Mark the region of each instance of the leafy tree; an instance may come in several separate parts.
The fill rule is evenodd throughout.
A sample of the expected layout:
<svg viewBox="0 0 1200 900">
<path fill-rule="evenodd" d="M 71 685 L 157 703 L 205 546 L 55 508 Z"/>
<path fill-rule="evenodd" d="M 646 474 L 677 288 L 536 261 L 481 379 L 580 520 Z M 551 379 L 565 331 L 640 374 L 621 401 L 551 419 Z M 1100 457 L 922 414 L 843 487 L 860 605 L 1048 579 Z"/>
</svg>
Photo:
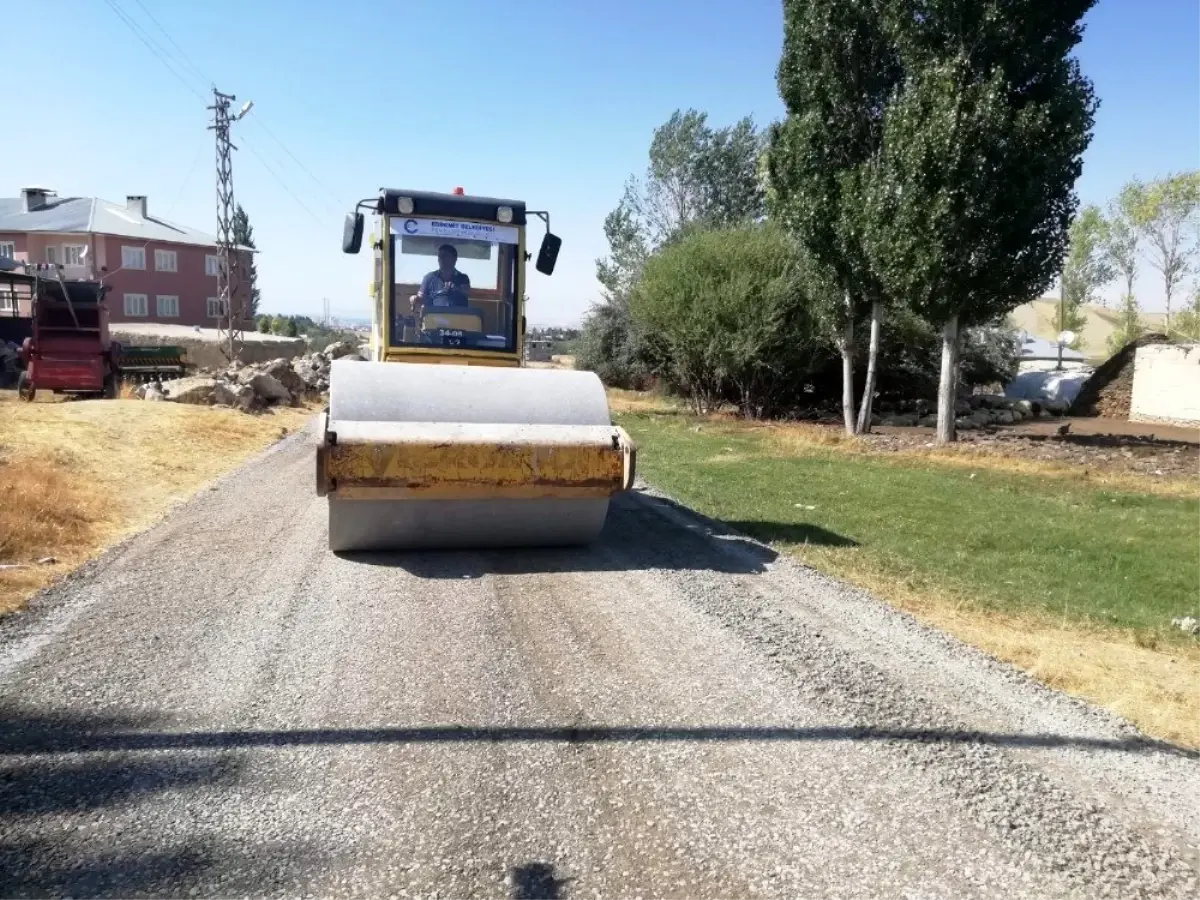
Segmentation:
<svg viewBox="0 0 1200 900">
<path fill-rule="evenodd" d="M 1062 297 L 1058 314 L 1057 328 L 1060 332 L 1066 330 L 1080 333 L 1086 324 L 1087 318 L 1081 307 L 1096 302 L 1100 288 L 1112 281 L 1116 273 L 1104 249 L 1107 226 L 1099 206 L 1089 205 L 1082 209 L 1072 222 L 1068 233 L 1069 248 L 1061 277 Z M 1071 346 L 1080 349 L 1081 338 L 1077 336 Z"/>
<path fill-rule="evenodd" d="M 287 337 L 297 337 L 299 334 L 299 328 L 295 317 L 288 316 L 283 322 L 282 334 Z"/>
<path fill-rule="evenodd" d="M 1127 293 L 1123 298 L 1119 311 L 1117 327 L 1109 336 L 1107 340 L 1108 349 L 1110 353 L 1116 353 L 1128 344 L 1147 333 L 1147 329 L 1141 317 L 1140 310 L 1135 297 L 1131 293 Z"/>
<path fill-rule="evenodd" d="M 777 85 L 788 112 L 784 121 L 771 127 L 765 169 L 770 214 L 791 231 L 818 265 L 828 268 L 842 293 L 833 310 L 843 364 L 843 413 L 847 432 L 868 431 L 885 295 L 863 245 L 863 220 L 872 213 L 864 207 L 863 170 L 881 144 L 884 107 L 902 75 L 898 58 L 882 26 L 881 12 L 889 0 L 849 3 L 839 0 L 784 0 L 784 49 L 777 70 Z M 856 424 L 853 388 L 854 322 L 864 305 L 871 308 L 871 340 L 862 408 Z"/>
<path fill-rule="evenodd" d="M 242 206 L 238 204 L 235 209 L 232 222 L 233 239 L 236 245 L 255 248 L 252 227 Z M 260 292 L 257 286 L 257 270 L 253 254 L 247 254 L 248 258 L 247 270 L 244 275 L 239 274 L 239 279 L 244 278 L 249 284 L 249 308 L 245 313 L 247 317 L 253 317 L 257 315 L 260 298 Z"/>
<path fill-rule="evenodd" d="M 1139 217 L 1140 229 L 1148 245 L 1151 265 L 1162 275 L 1166 304 L 1165 326 L 1169 331 L 1172 299 L 1188 273 L 1194 268 L 1197 251 L 1195 233 L 1200 214 L 1200 171 L 1190 171 L 1164 177 L 1151 183 L 1144 194 Z"/>
<path fill-rule="evenodd" d="M 1142 218 L 1146 205 L 1146 186 L 1136 177 L 1124 185 L 1118 195 L 1109 202 L 1104 237 L 1104 251 L 1110 264 L 1123 280 L 1125 289 L 1119 302 L 1123 309 L 1134 295 L 1134 284 L 1137 272 L 1139 247 L 1142 236 Z"/>
<path fill-rule="evenodd" d="M 263 315 L 256 316 L 256 328 L 258 332 L 266 334 L 271 333 L 271 317 Z"/>
<path fill-rule="evenodd" d="M 726 397 L 735 399 L 743 415 L 755 418 L 779 413 L 790 383 L 813 366 L 823 349 L 815 311 L 821 300 L 811 295 L 814 281 L 794 240 L 774 224 L 753 224 L 712 231 L 698 231 L 683 237 L 646 261 L 645 274 L 629 300 L 633 320 L 644 329 L 660 374 L 684 393 L 698 413 L 710 410 Z"/>
<path fill-rule="evenodd" d="M 1168 335 L 1190 341 L 1200 341 L 1200 284 L 1195 284 L 1193 288 L 1191 297 L 1187 306 L 1174 317 L 1169 326 Z"/>
<path fill-rule="evenodd" d="M 763 198 L 758 169 L 763 137 L 748 117 L 722 129 L 710 127 L 705 112 L 676 110 L 671 117 L 654 131 L 650 146 L 648 167 L 643 177 L 629 179 L 617 207 L 604 220 L 609 255 L 596 261 L 597 277 L 603 287 L 603 304 L 593 309 L 585 320 L 575 365 L 597 371 L 607 383 L 628 385 L 645 382 L 647 364 L 639 344 L 639 331 L 629 319 L 628 300 L 648 257 L 659 248 L 696 229 L 721 227 L 755 219 L 763 213 Z"/>
<path fill-rule="evenodd" d="M 715 128 L 709 126 L 707 113 L 690 109 L 675 111 L 667 122 L 655 129 L 650 144 L 648 169 L 642 178 L 628 180 L 621 205 L 629 211 L 647 248 L 656 249 L 695 228 L 720 228 L 752 220 L 764 214 L 764 200 L 758 176 L 758 164 L 764 137 L 748 116 L 730 126 Z"/>
<path fill-rule="evenodd" d="M 1077 204 L 1074 188 L 1091 135 L 1095 105 L 1092 87 L 1069 54 L 1081 37 L 1080 20 L 1096 0 L 1066 0 L 1050 4 L 1040 0 L 929 0 L 899 0 L 886 6 L 887 32 L 897 46 L 906 76 L 885 109 L 882 149 L 870 166 L 865 191 L 874 212 L 862 221 L 870 257 L 890 296 L 902 296 L 943 329 L 941 376 L 938 395 L 938 442 L 954 441 L 961 328 L 994 320 L 1044 292 L 1062 267 L 1070 224 Z"/>
</svg>

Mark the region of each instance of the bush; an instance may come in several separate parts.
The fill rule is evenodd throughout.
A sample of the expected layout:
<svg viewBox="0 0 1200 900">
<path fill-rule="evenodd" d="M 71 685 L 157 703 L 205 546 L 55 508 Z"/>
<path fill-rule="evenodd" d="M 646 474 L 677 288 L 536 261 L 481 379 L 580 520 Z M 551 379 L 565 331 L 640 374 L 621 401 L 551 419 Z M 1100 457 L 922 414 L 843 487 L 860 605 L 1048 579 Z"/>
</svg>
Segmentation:
<svg viewBox="0 0 1200 900">
<path fill-rule="evenodd" d="M 748 417 L 775 417 L 795 412 L 840 409 L 842 376 L 840 355 L 824 313 L 837 305 L 838 294 L 786 235 L 769 224 L 692 234 L 659 250 L 649 260 L 627 306 L 610 302 L 589 314 L 576 346 L 576 368 L 595 371 L 608 386 L 640 390 L 657 381 L 701 410 L 729 401 Z M 888 312 L 882 332 L 878 365 L 876 409 L 921 399 L 936 401 L 941 355 L 941 331 L 906 308 Z M 1020 350 L 1013 336 L 994 326 L 964 329 L 959 389 L 1010 382 L 1016 373 Z M 866 368 L 869 318 L 856 322 L 855 397 L 861 397 Z"/>
<path fill-rule="evenodd" d="M 743 415 L 755 418 L 780 414 L 794 399 L 798 381 L 809 373 L 823 350 L 818 310 L 825 297 L 818 297 L 811 271 L 792 240 L 773 225 L 753 225 L 728 229 L 691 233 L 650 257 L 630 300 L 630 315 L 645 346 L 644 356 L 653 371 L 682 393 L 701 412 L 728 398 L 737 404 Z"/>
<path fill-rule="evenodd" d="M 582 330 L 575 344 L 575 369 L 595 372 L 606 386 L 643 391 L 651 384 L 650 372 L 643 347 L 626 306 L 611 302 L 595 307 L 584 321 Z"/>
</svg>

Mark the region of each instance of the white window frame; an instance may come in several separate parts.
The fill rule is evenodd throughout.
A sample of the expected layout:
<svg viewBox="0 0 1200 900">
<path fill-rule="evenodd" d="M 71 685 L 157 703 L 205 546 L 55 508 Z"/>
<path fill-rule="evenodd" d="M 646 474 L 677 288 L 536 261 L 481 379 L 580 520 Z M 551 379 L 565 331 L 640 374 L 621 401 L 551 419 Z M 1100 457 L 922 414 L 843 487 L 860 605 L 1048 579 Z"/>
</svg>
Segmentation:
<svg viewBox="0 0 1200 900">
<path fill-rule="evenodd" d="M 76 244 L 64 243 L 62 246 L 62 264 L 65 266 L 80 267 L 85 265 L 87 244 Z M 79 251 L 77 261 L 71 261 L 71 250 L 75 250 Z"/>
<path fill-rule="evenodd" d="M 219 297 L 207 297 L 206 310 L 209 318 L 220 319 L 223 314 L 221 301 Z"/>
<path fill-rule="evenodd" d="M 177 251 L 165 249 L 155 249 L 154 253 L 155 271 L 174 273 L 178 272 L 178 264 Z"/>
<path fill-rule="evenodd" d="M 210 254 L 206 254 L 205 261 L 205 274 L 209 277 L 218 277 L 219 273 L 220 259 L 219 255 Z"/>
<path fill-rule="evenodd" d="M 0 312 L 7 313 L 17 313 L 19 309 L 19 302 L 18 297 L 15 291 L 8 289 L 0 289 Z"/>
<path fill-rule="evenodd" d="M 146 269 L 145 247 L 122 245 L 122 269 L 130 269 L 142 270 Z"/>
<path fill-rule="evenodd" d="M 0 241 L 0 257 L 15 260 L 15 241 Z"/>
<path fill-rule="evenodd" d="M 57 245 L 50 244 L 45 247 L 45 263 L 52 265 L 57 265 L 58 261 Z"/>
<path fill-rule="evenodd" d="M 156 295 L 156 316 L 160 318 L 179 318 L 180 314 L 179 309 L 179 295 Z M 164 312 L 164 301 L 171 301 L 166 305 L 173 306 L 173 311 Z"/>
<path fill-rule="evenodd" d="M 125 317 L 149 317 L 148 295 L 144 293 L 126 293 L 124 296 L 123 308 Z M 131 311 L 131 301 L 140 301 L 137 306 L 141 311 Z"/>
</svg>

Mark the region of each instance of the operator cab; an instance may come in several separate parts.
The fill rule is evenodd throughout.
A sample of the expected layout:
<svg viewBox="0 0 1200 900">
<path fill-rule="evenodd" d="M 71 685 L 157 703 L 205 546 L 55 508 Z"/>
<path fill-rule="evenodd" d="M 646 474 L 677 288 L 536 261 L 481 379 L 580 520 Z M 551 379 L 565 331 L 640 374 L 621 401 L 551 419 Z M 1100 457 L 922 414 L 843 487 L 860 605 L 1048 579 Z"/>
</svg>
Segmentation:
<svg viewBox="0 0 1200 900">
<path fill-rule="evenodd" d="M 540 216 L 548 225 L 535 266 L 539 272 L 552 274 L 562 241 L 549 231 L 548 213 L 527 211 L 523 201 L 467 196 L 459 187 L 453 194 L 384 190 L 377 200 L 360 202 L 380 216 L 379 236 L 373 239 L 375 327 L 381 353 L 444 353 L 448 350 L 519 357 L 525 286 L 525 242 L 527 215 Z M 347 217 L 343 239 L 343 252 L 359 253 L 363 235 L 363 214 L 357 211 Z"/>
</svg>

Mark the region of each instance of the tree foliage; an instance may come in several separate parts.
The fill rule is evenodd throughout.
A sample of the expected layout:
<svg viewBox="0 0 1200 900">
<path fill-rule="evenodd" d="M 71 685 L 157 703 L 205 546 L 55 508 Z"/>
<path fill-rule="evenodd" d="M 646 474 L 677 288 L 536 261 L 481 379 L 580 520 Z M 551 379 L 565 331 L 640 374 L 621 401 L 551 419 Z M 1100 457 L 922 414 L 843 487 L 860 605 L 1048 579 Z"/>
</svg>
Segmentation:
<svg viewBox="0 0 1200 900">
<path fill-rule="evenodd" d="M 888 0 L 848 3 L 843 0 L 784 0 L 784 47 L 777 71 L 777 84 L 788 115 L 770 129 L 765 171 L 770 215 L 791 231 L 816 264 L 826 268 L 841 290 L 829 312 L 838 331 L 843 364 L 843 414 L 848 432 L 869 428 L 870 406 L 885 294 L 863 246 L 864 193 L 862 180 L 866 164 L 879 150 L 885 105 L 902 75 L 897 55 L 882 28 L 881 10 Z M 864 304 L 872 308 L 872 341 L 862 414 L 856 425 L 853 394 L 854 322 Z"/>
<path fill-rule="evenodd" d="M 1081 38 L 1080 20 L 1096 0 L 1071 0 L 1050 4 L 1035 0 L 924 0 L 918 16 L 915 0 L 886 3 L 886 29 L 899 54 L 906 75 L 885 109 L 881 151 L 868 169 L 865 186 L 869 212 L 862 221 L 869 255 L 889 294 L 904 297 L 928 321 L 945 323 L 942 388 L 939 392 L 939 440 L 953 440 L 960 327 L 988 322 L 1041 294 L 1057 276 L 1067 249 L 1067 233 L 1077 205 L 1074 188 L 1090 138 L 1096 105 L 1091 86 L 1069 53 Z"/>
<path fill-rule="evenodd" d="M 1166 318 L 1169 326 L 1172 300 L 1188 274 L 1194 271 L 1197 250 L 1196 239 L 1197 224 L 1200 219 L 1200 171 L 1191 171 L 1169 175 L 1150 183 L 1142 194 L 1136 222 L 1147 246 L 1149 261 L 1162 277 L 1166 304 Z"/>
<path fill-rule="evenodd" d="M 232 220 L 232 235 L 235 245 L 255 248 L 253 229 L 245 212 L 241 205 L 237 203 Z M 257 269 L 253 254 L 249 254 L 249 261 L 244 271 L 238 271 L 238 279 L 249 283 L 249 308 L 246 312 L 246 318 L 253 318 L 257 316 L 260 298 L 260 293 L 257 283 Z"/>
<path fill-rule="evenodd" d="M 752 221 L 762 215 L 764 203 L 759 167 L 764 137 L 748 116 L 729 126 L 715 128 L 709 124 L 707 114 L 691 109 L 677 111 L 652 133 L 647 170 L 641 178 L 630 178 L 618 205 L 605 219 L 604 231 L 609 248 L 609 255 L 596 261 L 597 277 L 603 288 L 603 301 L 585 319 L 576 366 L 598 371 L 608 384 L 630 386 L 646 382 L 648 365 L 639 342 L 639 332 L 629 318 L 628 301 L 651 254 L 693 232 Z"/>
<path fill-rule="evenodd" d="M 878 296 L 880 289 L 862 245 L 862 170 L 877 151 L 881 140 L 885 103 L 901 76 L 898 59 L 881 28 L 880 2 L 848 3 L 838 0 L 784 0 L 784 45 L 776 80 L 787 111 L 785 120 L 770 127 L 766 170 L 771 215 L 792 233 L 814 260 L 830 269 L 840 287 L 856 300 Z"/>
<path fill-rule="evenodd" d="M 1120 301 L 1120 308 L 1125 309 L 1127 300 L 1133 298 L 1142 236 L 1141 219 L 1145 206 L 1146 185 L 1136 178 L 1128 182 L 1117 195 L 1109 201 L 1103 245 L 1107 260 L 1124 283 L 1124 289 Z"/>
<path fill-rule="evenodd" d="M 727 397 L 734 400 L 743 414 L 753 418 L 778 414 L 797 376 L 811 369 L 823 350 L 816 313 L 823 299 L 812 296 L 814 280 L 794 241 L 778 227 L 761 223 L 711 231 L 699 231 L 683 237 L 646 261 L 645 274 L 631 297 L 631 315 L 644 334 L 650 357 L 663 377 L 681 390 L 699 412 L 708 410 Z"/>
<path fill-rule="evenodd" d="M 1078 333 L 1072 347 L 1078 349 L 1081 341 L 1078 334 L 1086 324 L 1087 318 L 1081 307 L 1099 301 L 1099 290 L 1114 279 L 1116 271 L 1104 250 L 1107 225 L 1099 206 L 1089 205 L 1082 209 L 1072 222 L 1069 231 L 1069 246 L 1061 277 L 1062 300 L 1056 325 L 1060 332 L 1066 330 Z"/>
</svg>

